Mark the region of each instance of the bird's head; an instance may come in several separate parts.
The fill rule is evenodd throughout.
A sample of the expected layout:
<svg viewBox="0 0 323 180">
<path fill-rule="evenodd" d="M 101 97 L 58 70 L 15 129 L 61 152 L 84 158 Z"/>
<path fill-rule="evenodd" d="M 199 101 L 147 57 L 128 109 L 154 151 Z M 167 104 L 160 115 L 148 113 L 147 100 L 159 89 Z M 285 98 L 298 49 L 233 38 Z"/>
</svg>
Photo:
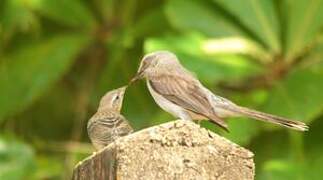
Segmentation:
<svg viewBox="0 0 323 180">
<path fill-rule="evenodd" d="M 127 87 L 128 86 L 123 86 L 123 87 L 107 92 L 101 99 L 100 101 L 99 110 L 108 109 L 115 110 L 119 112 L 121 111 L 123 99 L 124 97 L 125 91 Z"/>
<path fill-rule="evenodd" d="M 131 80 L 130 83 L 134 82 L 145 77 L 147 72 L 151 70 L 153 68 L 157 67 L 161 65 L 167 65 L 171 66 L 173 64 L 178 62 L 176 55 L 168 51 L 155 51 L 144 56 L 141 61 L 140 65 L 136 74 Z"/>
</svg>

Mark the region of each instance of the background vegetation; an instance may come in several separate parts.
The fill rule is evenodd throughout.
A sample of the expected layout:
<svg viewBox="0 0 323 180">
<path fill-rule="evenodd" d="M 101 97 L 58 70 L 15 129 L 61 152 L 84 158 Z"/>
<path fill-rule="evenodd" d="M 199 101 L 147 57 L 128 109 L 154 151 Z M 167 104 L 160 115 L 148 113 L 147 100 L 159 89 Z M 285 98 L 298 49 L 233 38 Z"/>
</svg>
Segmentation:
<svg viewBox="0 0 323 180">
<path fill-rule="evenodd" d="M 310 132 L 300 133 L 263 123 L 241 118 L 229 119 L 230 133 L 222 132 L 219 128 L 204 122 L 203 125 L 222 134 L 237 143 L 252 150 L 256 154 L 257 174 L 256 179 L 320 179 L 323 175 L 323 134 L 321 130 L 323 126 L 323 38 L 322 34 L 323 16 L 323 2 L 319 0 L 202 0 L 198 1 L 172 0 L 90 0 L 0 0 L 0 179 L 69 179 L 73 166 L 81 159 L 89 155 L 93 150 L 86 133 L 86 122 L 96 110 L 100 97 L 107 91 L 125 84 L 135 72 L 140 59 L 145 53 L 161 49 L 166 49 L 175 52 L 187 68 L 195 72 L 202 82 L 215 93 L 231 99 L 237 103 L 275 114 L 301 120 L 309 124 Z M 175 119 L 158 108 L 142 82 L 129 88 L 124 104 L 123 113 L 137 130 Z"/>
</svg>

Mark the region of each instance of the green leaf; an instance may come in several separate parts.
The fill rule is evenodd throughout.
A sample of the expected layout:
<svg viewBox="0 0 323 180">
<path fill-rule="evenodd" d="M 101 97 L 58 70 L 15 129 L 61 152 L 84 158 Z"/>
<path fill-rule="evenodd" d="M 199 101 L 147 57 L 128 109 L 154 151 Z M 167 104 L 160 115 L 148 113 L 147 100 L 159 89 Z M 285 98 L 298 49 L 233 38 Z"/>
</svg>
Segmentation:
<svg viewBox="0 0 323 180">
<path fill-rule="evenodd" d="M 253 137 L 257 135 L 260 131 L 260 129 L 256 122 L 252 120 L 244 118 L 236 118 L 228 121 L 229 130 L 230 132 L 228 133 L 224 133 L 223 136 L 240 145 L 247 145 Z"/>
<path fill-rule="evenodd" d="M 276 160 L 271 160 L 267 161 L 264 165 L 264 169 L 262 170 L 262 174 L 260 175 L 260 179 L 271 180 L 278 180 L 295 179 L 304 180 L 302 179 L 307 179 L 308 176 L 306 176 L 306 171 L 311 171 L 305 163 L 299 163 L 292 161 L 281 159 L 274 159 Z"/>
<path fill-rule="evenodd" d="M 294 119 L 297 119 L 308 123 L 319 115 L 323 113 L 323 93 L 323 70 L 322 66 L 318 66 L 318 64 L 314 64 L 309 67 L 301 68 L 296 69 L 288 75 L 285 79 L 277 83 L 271 92 L 266 103 L 264 107 L 264 111 Z M 317 56 L 317 58 L 322 58 L 322 56 Z"/>
<path fill-rule="evenodd" d="M 323 0 L 303 0 L 293 1 L 289 0 L 285 10 L 288 14 L 287 29 L 287 59 L 291 61 L 291 60 L 299 55 L 303 50 L 305 48 L 316 38 L 316 36 L 323 24 Z"/>
<path fill-rule="evenodd" d="M 87 38 L 80 35 L 61 35 L 33 44 L 29 44 L 24 47 L 5 56 L 5 58 L 0 61 L 0 87 L 1 91 L 0 102 L 0 119 L 17 112 L 21 111 L 25 108 L 37 98 L 66 72 L 75 59 L 77 54 L 87 41 Z"/>
<path fill-rule="evenodd" d="M 47 91 L 42 94 L 40 98 L 29 106 L 26 110 L 19 114 L 14 116 L 15 117 L 11 123 L 19 123 L 19 126 L 24 127 L 19 132 L 26 135 L 23 137 L 27 139 L 31 138 L 34 140 L 40 140 L 40 144 L 43 140 L 45 142 L 52 140 L 56 141 L 60 140 L 65 141 L 70 135 L 70 129 L 73 125 L 75 116 L 75 101 L 77 101 L 78 95 L 75 91 L 76 88 L 72 90 L 70 84 L 62 82 L 58 82 Z M 46 121 L 44 123 L 44 117 L 46 117 Z M 62 98 L 65 101 L 62 104 Z M 47 147 L 47 144 L 42 145 Z"/>
<path fill-rule="evenodd" d="M 223 17 L 219 12 L 213 9 L 202 1 L 193 1 L 177 0 L 172 1 L 168 1 L 166 5 L 166 14 L 171 24 L 176 28 L 182 31 L 189 31 L 193 30 L 201 32 L 205 34 L 213 37 L 237 35 L 241 34 L 241 30 L 230 23 L 227 18 Z"/>
<path fill-rule="evenodd" d="M 98 1 L 93 1 L 93 2 L 98 10 L 98 11 L 105 22 L 107 22 L 112 21 L 116 13 L 116 5 L 118 4 L 118 0 L 102 0 Z"/>
<path fill-rule="evenodd" d="M 38 20 L 31 10 L 29 6 L 26 5 L 23 0 L 6 0 L 2 2 L 1 1 L 3 7 L 1 7 L 0 12 L 0 46 L 2 43 L 1 41 L 5 41 L 17 31 L 25 32 L 37 27 L 38 25 Z"/>
<path fill-rule="evenodd" d="M 268 180 L 279 179 L 297 179 L 297 177 L 302 177 L 304 172 L 302 168 L 307 166 L 305 160 L 298 157 L 292 156 L 294 151 L 288 138 L 288 134 L 284 131 L 269 131 L 261 134 L 258 137 L 254 138 L 249 148 L 255 153 L 255 163 L 257 166 L 256 176 L 260 179 Z"/>
<path fill-rule="evenodd" d="M 321 116 L 321 117 L 317 119 L 311 124 L 310 131 L 305 134 L 304 137 L 304 149 L 308 163 L 308 170 L 307 179 L 315 179 L 320 180 L 323 175 L 323 168 L 322 164 L 323 160 L 322 150 L 323 146 L 322 140 L 323 136 L 322 130 L 323 122 L 323 116 Z"/>
<path fill-rule="evenodd" d="M 165 31 L 166 28 L 169 28 L 169 26 L 166 19 L 164 11 L 160 8 L 156 8 L 142 15 L 140 19 L 136 21 L 136 22 L 132 28 L 134 32 L 134 36 L 138 38 L 139 37 L 145 37 L 150 36 L 157 35 Z"/>
<path fill-rule="evenodd" d="M 260 71 L 259 67 L 252 63 L 248 57 L 237 54 L 213 54 L 204 49 L 207 42 L 205 38 L 199 34 L 190 33 L 183 36 L 167 36 L 163 38 L 151 38 L 145 41 L 145 52 L 150 52 L 158 50 L 168 50 L 174 52 L 178 57 L 183 65 L 193 72 L 195 72 L 202 81 L 209 83 L 213 83 L 224 79 L 229 80 L 238 80 L 256 73 Z"/>
<path fill-rule="evenodd" d="M 321 141 L 323 137 L 322 129 L 323 125 L 323 116 L 321 116 L 321 117 L 312 122 L 310 126 L 310 130 L 305 134 L 304 135 L 304 148 L 308 158 L 315 160 L 316 159 L 319 157 L 323 158 L 322 151 L 321 151 L 323 147 L 323 142 Z"/>
<path fill-rule="evenodd" d="M 304 133 L 304 150 L 308 164 L 307 179 L 315 179 L 320 180 L 323 175 L 323 168 L 322 164 L 323 160 L 322 150 L 323 146 L 322 140 L 323 136 L 322 130 L 323 122 L 323 116 L 321 116 L 321 117 L 317 119 L 311 124 L 310 129 L 305 135 Z"/>
<path fill-rule="evenodd" d="M 203 50 L 208 54 L 241 54 L 250 56 L 263 63 L 264 64 L 268 63 L 268 62 L 272 61 L 272 55 L 268 53 L 266 49 L 264 49 L 261 47 L 255 42 L 245 38 L 239 37 L 228 37 L 226 38 L 210 39 L 203 43 Z"/>
<path fill-rule="evenodd" d="M 56 156 L 48 155 L 38 155 L 36 161 L 37 170 L 33 175 L 31 179 L 62 179 L 64 173 L 63 173 L 66 167 L 62 166 L 62 161 L 64 161 L 64 159 Z"/>
<path fill-rule="evenodd" d="M 268 131 L 261 134 L 258 137 L 254 138 L 249 148 L 256 154 L 255 158 L 255 162 L 257 165 L 256 177 L 259 179 L 269 180 L 278 179 L 310 179 L 317 180 L 321 179 L 323 172 L 322 163 L 323 159 L 322 152 L 323 144 L 321 140 L 323 136 L 321 127 L 323 126 L 323 118 L 322 116 L 310 124 L 310 131 L 303 133 L 296 132 L 290 133 L 286 133 L 286 131 Z M 300 153 L 298 154 L 299 149 L 295 149 L 294 135 L 297 135 L 303 143 L 300 144 Z"/>
<path fill-rule="evenodd" d="M 303 139 L 305 144 L 302 147 L 304 152 L 299 156 L 293 156 L 295 149 L 291 146 L 292 142 L 288 141 L 286 134 L 282 134 L 281 131 L 276 131 L 268 132 L 267 136 L 261 136 L 253 141 L 254 143 L 252 150 L 256 154 L 255 158 L 258 169 L 256 177 L 259 179 L 270 180 L 275 179 L 295 179 L 306 180 L 304 179 L 318 180 L 322 178 L 323 172 L 322 162 L 323 160 L 322 152 L 323 144 L 321 140 L 323 137 L 321 128 L 323 124 L 322 117 L 312 123 L 309 131 L 303 134 Z"/>
<path fill-rule="evenodd" d="M 278 20 L 276 14 L 274 5 L 274 1 L 270 0 L 216 0 L 213 2 L 217 2 L 232 14 L 243 23 L 243 24 L 266 44 L 267 44 L 274 53 L 279 53 L 281 49 L 280 50 L 279 33 L 279 27 Z"/>
<path fill-rule="evenodd" d="M 75 27 L 82 27 L 82 29 L 92 27 L 94 24 L 94 19 L 91 13 L 87 7 L 85 6 L 81 0 L 54 0 L 56 1 L 50 0 L 29 0 L 30 6 L 34 9 L 39 12 L 43 15 L 51 19 L 68 26 Z"/>
<path fill-rule="evenodd" d="M 17 180 L 24 179 L 28 179 L 27 177 L 31 175 L 32 172 L 35 168 L 35 164 L 34 153 L 32 149 L 28 146 L 22 143 L 18 142 L 13 139 L 9 139 L 1 137 L 0 138 L 0 179 Z"/>
</svg>

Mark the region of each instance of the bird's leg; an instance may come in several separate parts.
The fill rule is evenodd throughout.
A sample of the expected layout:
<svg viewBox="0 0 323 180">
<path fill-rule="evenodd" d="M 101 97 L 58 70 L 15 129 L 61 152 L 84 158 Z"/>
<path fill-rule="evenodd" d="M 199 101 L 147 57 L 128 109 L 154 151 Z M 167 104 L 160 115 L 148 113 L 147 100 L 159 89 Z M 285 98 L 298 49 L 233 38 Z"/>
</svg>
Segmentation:
<svg viewBox="0 0 323 180">
<path fill-rule="evenodd" d="M 188 115 L 190 114 L 184 111 L 182 111 L 179 113 L 179 117 L 182 121 L 183 120 L 193 121 L 190 115 Z"/>
</svg>

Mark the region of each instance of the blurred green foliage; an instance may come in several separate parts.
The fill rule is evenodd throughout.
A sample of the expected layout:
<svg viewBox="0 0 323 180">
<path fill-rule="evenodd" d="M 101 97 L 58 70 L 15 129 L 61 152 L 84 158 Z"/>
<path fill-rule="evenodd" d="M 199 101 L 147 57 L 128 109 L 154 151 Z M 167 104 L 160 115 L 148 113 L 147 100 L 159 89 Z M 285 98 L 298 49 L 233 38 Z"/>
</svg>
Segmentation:
<svg viewBox="0 0 323 180">
<path fill-rule="evenodd" d="M 206 86 L 218 94 L 231 99 L 237 103 L 275 114 L 304 121 L 310 125 L 310 132 L 300 133 L 244 118 L 229 119 L 230 133 L 225 133 L 209 123 L 203 125 L 250 149 L 256 154 L 255 159 L 257 164 L 256 179 L 320 179 L 323 175 L 322 137 L 323 116 L 323 14 L 323 0 L 204 0 L 196 1 L 174 0 L 90 0 L 0 0 L 0 179 L 69 179 L 74 164 L 94 151 L 87 138 L 86 127 L 87 121 L 96 110 L 100 97 L 107 91 L 125 84 L 136 71 L 140 59 L 145 53 L 162 49 L 173 51 L 187 68 L 194 72 Z M 156 106 L 142 81 L 128 89 L 124 104 L 123 113 L 137 130 L 174 119 Z"/>
</svg>

